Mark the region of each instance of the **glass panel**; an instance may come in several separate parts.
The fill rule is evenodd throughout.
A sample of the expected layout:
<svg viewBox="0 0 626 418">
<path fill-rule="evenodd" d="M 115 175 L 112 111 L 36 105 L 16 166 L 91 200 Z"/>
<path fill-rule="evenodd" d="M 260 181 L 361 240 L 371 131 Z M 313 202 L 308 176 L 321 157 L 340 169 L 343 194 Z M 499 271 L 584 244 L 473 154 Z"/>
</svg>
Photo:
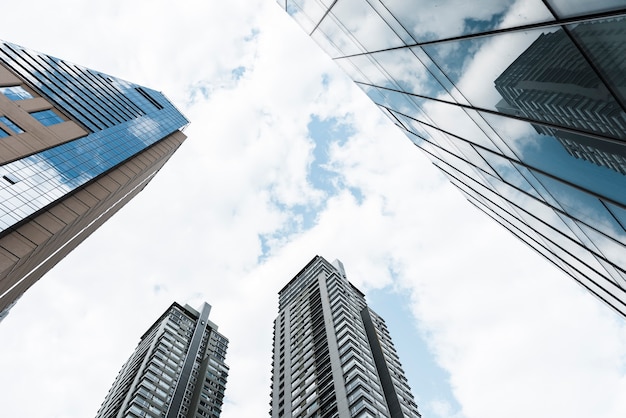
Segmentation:
<svg viewBox="0 0 626 418">
<path fill-rule="evenodd" d="M 616 240 L 623 239 L 623 230 L 599 199 L 584 192 L 574 187 L 569 186 L 552 178 L 536 173 L 535 175 L 558 202 L 561 207 L 572 217 L 579 220 L 585 224 L 590 225 Z"/>
<path fill-rule="evenodd" d="M 484 150 L 480 150 L 479 153 L 493 169 L 498 173 L 497 176 L 506 183 L 514 186 L 518 189 L 523 191 L 535 197 L 540 200 L 542 200 L 537 191 L 518 170 L 516 166 L 509 161 L 493 153 Z M 523 198 L 524 194 L 517 190 L 516 194 L 520 196 L 511 196 L 509 200 L 516 201 L 516 198 Z M 532 199 L 528 205 L 533 205 Z"/>
<path fill-rule="evenodd" d="M 609 203 L 603 202 L 603 203 L 607 208 L 607 209 L 613 216 L 620 225 L 624 231 L 625 229 L 626 231 L 626 209 L 618 207 L 616 205 Z"/>
<path fill-rule="evenodd" d="M 4 137 L 8 137 L 9 135 L 5 130 L 0 128 L 0 138 Z"/>
<path fill-rule="evenodd" d="M 548 0 L 548 2 L 560 18 L 572 17 L 589 13 L 598 13 L 622 9 L 626 6 L 623 0 L 596 0 L 592 1 L 586 0 Z"/>
<path fill-rule="evenodd" d="M 314 29 L 315 25 L 319 23 L 327 9 L 319 0 L 289 0 L 281 2 L 281 4 L 286 4 L 286 12 L 300 24 L 307 34 L 311 32 Z"/>
<path fill-rule="evenodd" d="M 474 105 L 504 113 L 616 138 L 626 139 L 626 116 L 619 105 L 562 29 L 556 28 L 544 28 L 530 31 L 501 34 L 494 36 L 429 45 L 422 47 L 451 79 L 464 96 Z"/>
<path fill-rule="evenodd" d="M 562 248 L 564 253 L 570 253 L 572 257 L 581 262 L 580 266 L 591 270 L 597 274 L 604 276 L 608 275 L 607 271 L 595 256 L 580 245 L 567 238 L 568 236 L 560 234 L 572 233 L 567 229 L 563 229 L 564 226 L 559 225 L 558 232 L 552 229 L 534 217 L 522 212 L 521 217 L 523 222 L 543 236 L 545 242 L 550 242 L 551 248 Z"/>
<path fill-rule="evenodd" d="M 558 203 L 539 181 L 535 177 L 532 172 L 532 171 L 518 163 L 513 163 L 516 168 L 534 189 L 542 201 L 546 202 L 550 206 L 555 208 L 559 208 Z"/>
<path fill-rule="evenodd" d="M 375 53 L 368 55 L 374 60 L 385 70 L 388 75 L 394 82 L 394 86 L 388 86 L 404 91 L 440 99 L 445 101 L 454 102 L 452 98 L 439 82 L 433 76 L 428 69 L 416 55 L 414 49 L 404 49 L 394 50 Z"/>
<path fill-rule="evenodd" d="M 501 94 L 497 91 L 494 82 L 546 29 L 502 34 L 492 36 L 445 42 L 423 46 L 423 49 L 472 104 L 496 110 L 496 105 L 502 98 Z"/>
<path fill-rule="evenodd" d="M 336 60 L 342 68 L 348 67 L 349 65 L 357 69 L 358 73 L 354 71 L 347 71 L 354 81 L 377 85 L 378 86 L 397 88 L 397 87 L 390 75 L 374 60 L 372 54 L 366 55 L 359 55 L 346 58 L 341 58 Z"/>
<path fill-rule="evenodd" d="M 545 237 L 547 241 L 553 242 L 556 247 L 561 247 L 570 252 L 587 266 L 602 275 L 606 275 L 605 266 L 599 262 L 595 255 L 585 250 L 586 245 L 592 251 L 596 250 L 601 240 L 611 241 L 609 238 L 597 232 L 591 236 L 595 245 L 590 242 L 588 237 L 579 228 L 580 223 L 564 222 L 551 208 L 528 196 L 522 194 L 502 183 L 494 184 L 498 194 L 510 200 L 517 205 L 515 212 L 522 222 Z M 574 227 L 577 233 L 571 229 L 570 225 Z M 588 232 L 592 228 L 586 228 Z M 580 241 L 580 237 L 585 238 Z M 616 250 L 613 255 L 617 254 Z"/>
<path fill-rule="evenodd" d="M 378 88 L 371 87 L 369 86 L 359 85 L 361 88 L 375 104 L 385 104 L 386 101 L 384 95 L 380 92 Z"/>
<path fill-rule="evenodd" d="M 626 16 L 611 19 L 599 20 L 568 26 L 571 33 L 581 45 L 586 54 L 591 58 L 607 82 L 611 84 L 612 89 L 615 94 L 619 95 L 618 99 L 626 106 L 626 61 L 623 57 L 626 57 Z M 626 1 L 620 0 L 622 6 L 626 8 Z"/>
<path fill-rule="evenodd" d="M 421 47 L 415 47 L 411 50 L 428 69 L 429 73 L 435 77 L 439 82 L 454 99 L 458 103 L 466 105 L 470 104 L 466 98 L 461 93 L 451 81 L 442 71 L 441 69 Z"/>
<path fill-rule="evenodd" d="M 0 189 L 0 228 L 4 229 L 12 225 L 15 221 L 28 216 L 115 165 L 176 130 L 176 126 L 183 126 L 187 121 L 169 104 L 164 110 L 156 110 L 148 115 L 78 139 L 2 166 L 19 178 L 20 182 L 9 188 Z M 29 191 L 33 193 L 27 202 L 20 201 L 20 196 L 25 196 Z"/>
<path fill-rule="evenodd" d="M 548 254 L 550 259 L 556 261 L 550 253 L 556 255 L 567 264 L 557 263 L 560 267 L 572 272 L 566 265 L 573 266 L 577 269 L 595 277 L 599 276 L 604 278 L 607 273 L 603 267 L 593 255 L 581 247 L 574 244 L 563 235 L 552 229 L 529 214 L 517 209 L 511 209 L 508 203 L 498 195 L 489 195 L 488 197 L 493 200 L 486 199 L 482 200 L 490 211 L 521 238 L 535 248 L 539 244 L 547 249 L 539 249 L 540 253 Z M 568 232 L 566 226 L 561 225 L 561 230 Z M 550 219 L 549 214 L 546 219 Z"/>
<path fill-rule="evenodd" d="M 399 118 L 385 107 L 380 107 L 379 105 L 379 108 L 383 114 L 389 118 L 393 124 L 394 124 L 405 131 L 408 130 L 408 126 L 403 123 L 400 118 Z M 406 131 L 405 134 L 407 133 Z"/>
<path fill-rule="evenodd" d="M 409 138 L 414 144 L 418 145 L 422 144 L 424 138 L 428 138 L 428 134 L 423 130 L 419 123 L 405 116 L 393 114 L 397 117 L 408 132 Z"/>
<path fill-rule="evenodd" d="M 579 225 L 596 245 L 596 246 L 605 257 L 610 260 L 623 270 L 626 271 L 626 246 L 622 243 L 626 242 L 626 233 L 619 234 L 620 241 L 614 240 L 583 224 Z"/>
<path fill-rule="evenodd" d="M 320 23 L 316 30 L 310 36 L 333 58 L 366 52 L 356 44 L 347 30 L 336 18 L 332 13 L 329 13 Z"/>
<path fill-rule="evenodd" d="M 512 151 L 507 145 L 505 140 L 499 136 L 497 132 L 490 126 L 480 113 L 473 109 L 464 108 L 464 112 L 473 120 L 481 131 L 493 142 L 493 146 L 487 146 L 487 147 L 509 158 L 516 158 Z"/>
<path fill-rule="evenodd" d="M 391 98 L 398 96 L 408 97 L 414 105 L 413 108 L 419 109 L 419 113 L 408 113 L 408 115 L 423 122 L 437 127 L 481 146 L 492 150 L 498 153 L 499 150 L 490 139 L 468 115 L 463 108 L 445 103 L 424 99 L 395 92 L 385 91 L 386 97 Z M 454 142 L 463 142 L 458 139 Z M 449 122 L 454 120 L 454 124 Z"/>
<path fill-rule="evenodd" d="M 382 1 L 378 0 L 366 0 L 370 5 L 402 40 L 405 44 L 409 45 L 415 43 L 415 41 L 413 37 L 402 25 L 395 16 L 392 15 L 386 3 L 386 0 Z"/>
<path fill-rule="evenodd" d="M 424 126 L 424 130 L 427 131 L 432 142 L 436 142 L 437 146 L 432 146 L 433 151 L 443 161 L 452 166 L 447 168 L 441 165 L 441 168 L 457 177 L 463 177 L 463 181 L 471 185 L 471 187 L 476 187 L 476 182 L 486 188 L 492 188 L 484 177 L 488 177 L 484 172 L 479 170 L 476 166 L 480 167 L 491 176 L 495 175 L 492 169 L 483 161 L 478 157 L 476 162 L 468 160 L 466 156 L 460 151 L 454 139 L 430 127 Z M 468 148 L 466 151 L 470 152 Z M 436 138 L 436 140 L 431 139 Z"/>
<path fill-rule="evenodd" d="M 623 156 L 613 153 L 624 152 L 624 148 L 601 140 L 558 130 L 537 132 L 535 125 L 501 116 L 492 114 L 483 113 L 483 117 L 489 122 L 491 126 L 505 138 L 519 161 L 533 169 L 548 173 L 566 182 L 578 185 L 582 188 L 601 196 L 606 196 L 608 201 L 612 200 L 626 206 L 626 178 L 614 162 Z"/>
<path fill-rule="evenodd" d="M 383 89 L 379 89 L 380 93 L 385 97 L 385 104 L 392 109 L 396 111 L 414 118 L 427 118 L 416 103 L 415 98 L 399 92 Z"/>
<path fill-rule="evenodd" d="M 340 33 L 333 38 L 329 36 L 321 30 L 317 30 L 310 36 L 318 45 L 324 52 L 332 58 L 336 58 L 340 57 L 344 55 L 339 46 L 335 44 L 336 40 L 342 41 L 344 39 Z M 330 30 L 335 30 L 338 28 L 334 28 Z M 329 33 L 333 33 L 332 31 Z"/>
<path fill-rule="evenodd" d="M 63 119 L 57 115 L 51 110 L 40 111 L 31 113 L 31 117 L 32 116 L 45 126 L 49 126 L 63 122 Z"/>
<path fill-rule="evenodd" d="M 9 66 L 24 79 L 41 91 L 56 104 L 70 113 L 84 125 L 93 132 L 112 127 L 123 121 L 131 121 L 136 118 L 145 115 L 153 110 L 152 105 L 140 94 L 134 89 L 135 85 L 126 81 L 118 79 L 50 57 L 27 50 L 13 44 L 3 43 L 0 47 L 0 56 L 5 64 Z M 153 97 L 159 97 L 160 93 L 144 88 Z"/>
<path fill-rule="evenodd" d="M 399 21 L 406 30 L 411 33 L 418 43 L 483 32 L 491 30 L 554 20 L 551 14 L 541 0 L 525 0 L 521 1 L 509 0 L 481 0 L 480 5 L 471 1 L 439 0 L 383 0 L 384 4 Z"/>
<path fill-rule="evenodd" d="M 404 45 L 404 42 L 370 5 L 366 0 L 340 0 L 332 8 L 329 14 L 334 16 L 340 23 L 347 35 L 353 43 L 360 45 L 360 49 L 367 51 L 375 51 Z"/>
<path fill-rule="evenodd" d="M 616 284 L 623 289 L 626 289 L 626 272 L 615 267 L 611 264 L 601 259 L 599 259 L 600 264 L 602 264 Z"/>
<path fill-rule="evenodd" d="M 11 131 L 18 134 L 24 132 L 21 128 L 8 118 L 4 116 L 0 116 L 0 122 L 2 123 Z"/>
<path fill-rule="evenodd" d="M 21 86 L 14 86 L 12 87 L 0 87 L 0 93 L 4 94 L 8 98 L 13 101 L 33 98 L 33 96 Z"/>
</svg>

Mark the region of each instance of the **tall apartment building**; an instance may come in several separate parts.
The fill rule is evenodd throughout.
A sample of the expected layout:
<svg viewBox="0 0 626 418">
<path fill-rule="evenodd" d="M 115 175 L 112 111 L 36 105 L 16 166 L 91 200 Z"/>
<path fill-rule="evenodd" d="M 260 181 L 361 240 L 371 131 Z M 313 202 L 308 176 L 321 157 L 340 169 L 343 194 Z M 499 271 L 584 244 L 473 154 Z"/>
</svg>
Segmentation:
<svg viewBox="0 0 626 418">
<path fill-rule="evenodd" d="M 214 418 L 220 416 L 228 371 L 228 366 L 224 363 L 228 342 L 224 336 L 217 332 L 217 326 L 208 319 L 211 307 L 205 302 L 198 312 L 188 305 L 182 306 L 174 302 L 144 334 L 134 352 L 123 366 L 97 414 L 96 418 L 131 418 L 136 417 L 199 418 L 207 417 Z"/>
<path fill-rule="evenodd" d="M 407 417 L 416 418 L 420 416 L 384 321 L 367 306 L 364 295 L 347 280 L 343 266 L 338 260 L 332 263 L 317 255 L 279 292 L 279 314 L 274 323 L 274 334 L 271 414 L 273 418 L 292 418 Z"/>
<path fill-rule="evenodd" d="M 479 8 L 470 2 L 441 3 L 424 0 L 277 0 L 280 4 L 356 83 L 391 121 L 410 139 L 475 207 L 481 210 L 622 315 L 626 315 L 626 6 L 623 1 L 573 2 L 554 0 L 482 1 Z"/>
<path fill-rule="evenodd" d="M 44 274 L 145 187 L 185 139 L 182 130 L 189 122 L 161 93 L 126 81 L 12 44 L 0 41 L 0 320 L 17 299 Z"/>
</svg>

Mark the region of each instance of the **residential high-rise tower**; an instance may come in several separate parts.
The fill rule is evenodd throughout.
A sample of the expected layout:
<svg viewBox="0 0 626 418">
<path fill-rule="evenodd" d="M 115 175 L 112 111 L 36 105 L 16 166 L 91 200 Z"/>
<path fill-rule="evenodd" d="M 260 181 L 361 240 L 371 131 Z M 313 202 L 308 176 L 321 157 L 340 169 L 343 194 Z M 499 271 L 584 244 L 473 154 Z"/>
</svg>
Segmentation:
<svg viewBox="0 0 626 418">
<path fill-rule="evenodd" d="M 274 333 L 271 418 L 307 418 L 311 417 L 330 418 L 369 417 L 416 418 L 420 416 L 384 321 L 367 306 L 364 295 L 347 280 L 343 266 L 337 259 L 333 264 L 316 255 L 279 293 L 279 314 L 274 323 Z"/>
<path fill-rule="evenodd" d="M 224 363 L 228 342 L 224 336 L 217 332 L 217 326 L 208 319 L 211 306 L 205 303 L 197 311 L 187 305 L 182 306 L 174 302 L 165 312 L 144 334 L 134 352 L 123 366 L 97 414 L 96 418 L 133 418 L 146 417 L 187 418 L 220 417 L 228 371 L 228 366 Z"/>
<path fill-rule="evenodd" d="M 12 44 L 0 41 L 0 320 L 18 298 L 44 274 L 138 193 L 142 190 L 186 138 L 181 131 L 189 122 L 161 93 L 126 81 Z"/>
<path fill-rule="evenodd" d="M 277 0 L 280 4 L 381 109 L 461 192 L 473 204 L 622 315 L 626 315 L 626 6 L 623 1 L 571 2 L 559 0 L 487 0 L 479 3 L 418 0 Z"/>
</svg>

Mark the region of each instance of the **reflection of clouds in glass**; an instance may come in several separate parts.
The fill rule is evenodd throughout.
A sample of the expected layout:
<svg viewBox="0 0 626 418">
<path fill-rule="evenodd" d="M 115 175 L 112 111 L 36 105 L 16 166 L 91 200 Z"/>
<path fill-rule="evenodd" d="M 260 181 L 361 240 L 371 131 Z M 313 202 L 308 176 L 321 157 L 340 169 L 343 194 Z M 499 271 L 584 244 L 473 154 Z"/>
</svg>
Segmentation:
<svg viewBox="0 0 626 418">
<path fill-rule="evenodd" d="M 145 116 L 145 117 L 140 118 L 130 121 L 128 125 L 128 132 L 135 137 L 142 141 L 145 145 L 149 145 L 154 142 L 154 136 L 158 135 L 161 125 L 156 119 Z"/>
<path fill-rule="evenodd" d="M 557 29 L 543 29 L 530 31 L 502 34 L 498 36 L 465 41 L 461 43 L 474 44 L 465 48 L 476 51 L 465 57 L 460 71 L 462 75 L 456 84 L 459 89 L 467 98 L 474 105 L 494 110 L 502 97 L 495 87 L 494 82 L 508 67 L 514 61 L 542 34 Z"/>
<path fill-rule="evenodd" d="M 596 0 L 592 1 L 586 0 L 547 0 L 556 12 L 559 17 L 564 18 L 583 14 L 591 12 L 600 12 L 620 9 L 625 7 L 624 0 Z"/>
<path fill-rule="evenodd" d="M 101 174 L 115 165 L 164 137 L 181 125 L 181 116 L 172 119 L 164 118 L 162 122 L 146 116 L 119 125 L 52 148 L 37 154 L 5 165 L 2 169 L 19 179 L 17 183 L 5 189 L 0 197 L 0 225 L 3 229 L 19 221 L 24 217 L 30 215 L 50 203 Z"/>
<path fill-rule="evenodd" d="M 610 154 L 609 146 L 600 147 L 596 138 L 624 135 L 623 120 L 606 122 L 620 110 L 570 37 L 557 25 L 458 39 L 472 34 L 555 20 L 545 6 L 552 3 L 560 16 L 572 16 L 583 10 L 606 11 L 616 0 L 593 2 L 554 0 L 492 0 L 484 2 L 421 0 L 384 0 L 384 11 L 380 1 L 354 0 L 295 0 L 311 13 L 310 33 L 329 7 L 334 6 L 312 35 L 376 103 L 385 108 L 392 122 L 403 127 L 412 141 L 431 156 L 433 161 L 471 201 L 523 235 L 524 240 L 583 283 L 588 280 L 592 291 L 606 296 L 603 286 L 610 280 L 622 280 L 625 265 L 626 181 L 607 161 L 611 154 L 599 161 L 599 151 Z M 570 34 L 582 47 L 619 95 L 623 73 L 616 63 L 623 54 L 622 43 L 612 27 L 595 22 L 569 24 Z M 612 266 L 603 257 L 608 258 L 618 266 Z M 391 12 L 398 20 L 388 19 Z M 617 142 L 605 141 L 617 147 Z"/>
<path fill-rule="evenodd" d="M 426 68 L 411 49 L 398 50 L 388 51 L 372 54 L 372 57 L 379 62 L 389 76 L 394 80 L 397 87 L 391 86 L 407 92 L 435 96 L 442 93 L 443 88 L 434 80 L 431 77 Z M 374 81 L 374 84 L 381 85 L 386 85 Z"/>
<path fill-rule="evenodd" d="M 612 259 L 619 266 L 624 259 L 623 247 L 611 239 L 590 227 L 562 215 L 549 206 L 527 195 L 520 193 L 506 183 L 501 181 L 490 176 L 489 180 L 496 194 L 487 194 L 494 201 L 485 200 L 483 204 L 521 233 L 520 237 L 549 258 L 552 253 L 560 256 L 567 264 L 555 260 L 561 267 L 580 278 L 580 274 L 575 271 L 594 277 L 598 274 L 616 279 L 621 277 L 620 273 L 613 267 L 602 260 L 607 254 L 602 248 L 615 252 L 622 260 Z M 622 247 L 622 256 L 617 251 L 618 247 Z M 571 265 L 577 270 L 571 270 Z M 504 172 L 499 170 L 500 175 Z"/>
<path fill-rule="evenodd" d="M 424 103 L 422 107 L 431 120 L 439 127 L 448 131 L 454 134 L 490 149 L 494 149 L 494 144 L 467 114 L 464 109 L 459 107 L 431 101 L 423 101 Z"/>
<path fill-rule="evenodd" d="M 523 160 L 524 152 L 530 147 L 539 152 L 541 147 L 540 143 L 530 139 L 538 135 L 530 123 L 520 121 L 514 119 L 487 114 L 483 114 L 493 129 L 505 140 L 507 145 L 517 157 Z"/>
<path fill-rule="evenodd" d="M 626 270 L 626 253 L 624 250 L 624 246 L 620 244 L 626 242 L 626 233 L 623 231 L 615 231 L 614 235 L 618 239 L 611 239 L 596 230 L 584 225 L 580 226 L 593 242 L 603 256 L 615 263 L 621 269 Z M 620 272 L 619 277 L 617 274 L 613 274 L 613 276 L 622 278 L 621 285 L 626 287 L 626 273 Z"/>
<path fill-rule="evenodd" d="M 336 61 L 353 80 L 364 83 L 373 84 L 381 86 L 394 86 L 393 82 L 379 65 L 374 61 L 370 55 L 361 55 L 352 57 L 339 59 Z"/>
<path fill-rule="evenodd" d="M 554 137 L 538 133 L 530 123 L 490 114 L 482 114 L 494 129 L 506 140 L 508 145 L 522 162 L 533 168 L 543 171 L 563 180 L 577 184 L 590 191 L 605 196 L 618 202 L 625 203 L 626 187 L 624 176 L 617 172 L 581 159 L 573 158 Z M 598 199 L 592 196 L 593 201 Z"/>
<path fill-rule="evenodd" d="M 291 1 L 288 1 L 286 7 L 287 12 L 296 20 L 307 33 L 310 33 L 313 29 L 316 23 L 319 22 L 327 9 L 328 8 L 321 5 L 319 0 L 295 0 Z M 283 0 L 276 0 L 283 6 L 285 5 Z"/>
<path fill-rule="evenodd" d="M 512 33 L 466 40 L 440 43 L 424 46 L 424 49 L 431 57 L 457 85 L 457 87 L 474 105 L 494 109 L 501 97 L 495 89 L 493 82 L 514 60 L 526 50 L 539 35 L 557 29 L 543 29 L 517 33 Z M 521 1 L 511 5 L 502 19 L 504 27 L 512 27 L 520 16 L 527 16 L 527 20 L 542 20 L 542 8 L 534 9 L 526 2 Z"/>
<path fill-rule="evenodd" d="M 106 75 L 47 55 L 25 49 L 17 45 L 5 43 L 0 43 L 0 55 L 5 63 L 26 80 L 39 88 L 42 93 L 62 108 L 71 110 L 72 116 L 77 119 L 93 133 L 113 126 L 122 121 L 131 120 L 147 112 L 130 99 L 134 92 L 131 83 L 111 77 Z"/>
<path fill-rule="evenodd" d="M 554 179 L 513 165 L 495 154 L 484 150 L 479 152 L 490 166 L 485 166 L 472 147 L 460 140 L 444 141 L 442 135 L 435 135 L 439 144 L 457 154 L 462 155 L 482 169 L 484 173 L 467 172 L 459 161 L 442 156 L 458 169 L 477 181 L 481 177 L 487 179 L 496 193 L 492 198 L 498 202 L 503 196 L 502 205 L 506 209 L 522 222 L 514 221 L 516 225 L 537 239 L 553 252 L 558 253 L 580 270 L 590 274 L 594 271 L 617 278 L 622 276 L 619 272 L 588 252 L 585 247 L 601 256 L 607 256 L 620 266 L 624 267 L 623 244 L 626 237 L 621 227 L 598 198 Z M 617 199 L 620 192 L 608 193 L 610 188 L 621 190 L 625 193 L 617 173 L 595 166 L 581 170 L 582 162 L 569 157 L 553 137 L 538 134 L 531 124 L 494 115 L 486 115 L 491 125 L 503 136 L 514 151 L 525 163 L 558 177 L 587 187 Z M 476 142 L 476 127 L 468 117 L 459 112 L 454 115 L 441 103 L 426 102 L 424 108 L 432 120 L 454 133 Z M 565 218 L 554 210 L 552 204 L 558 210 L 565 210 L 573 219 Z M 523 190 L 532 196 L 525 195 L 511 185 Z M 493 170 L 498 174 L 484 177 Z M 537 187 L 537 178 L 541 183 L 542 187 Z M 514 203 L 517 207 L 510 206 L 507 201 Z M 568 254 L 559 248 L 568 248 Z M 572 240 L 580 245 L 572 246 Z M 544 238 L 534 233 L 538 231 Z"/>
<path fill-rule="evenodd" d="M 70 191 L 71 187 L 67 185 L 64 178 L 59 171 L 40 156 L 35 155 L 11 164 L 11 174 L 19 181 L 12 185 L 5 182 L 0 182 L 0 221 L 0 230 L 3 230 L 47 205 Z M 6 168 L 2 168 L 2 175 L 8 172 Z"/>
<path fill-rule="evenodd" d="M 385 4 L 389 9 L 414 36 L 417 42 L 421 42 L 487 31 L 495 29 L 551 20 L 551 16 L 549 12 L 540 0 L 530 0 L 518 1 L 506 0 L 483 2 L 479 4 L 475 2 L 462 0 L 425 0 L 417 1 L 395 0 L 386 0 Z"/>
<path fill-rule="evenodd" d="M 370 51 L 379 50 L 404 45 L 403 41 L 398 36 L 382 18 L 378 12 L 377 14 L 366 1 L 360 0 L 343 0 L 336 3 L 331 10 L 331 14 L 335 16 L 347 30 L 365 50 Z"/>
<path fill-rule="evenodd" d="M 623 229 L 617 222 L 598 198 L 576 188 L 567 185 L 557 180 L 535 172 L 535 176 L 558 202 L 561 207 L 571 216 L 577 219 L 600 230 L 606 234 L 613 237 L 618 240 L 623 233 Z M 580 180 L 585 177 L 589 177 L 586 171 L 581 173 L 573 180 Z M 624 189 L 619 187 L 618 183 L 611 183 L 618 189 Z M 572 170 L 573 173 L 578 170 Z M 606 172 L 610 173 L 607 169 Z"/>
</svg>

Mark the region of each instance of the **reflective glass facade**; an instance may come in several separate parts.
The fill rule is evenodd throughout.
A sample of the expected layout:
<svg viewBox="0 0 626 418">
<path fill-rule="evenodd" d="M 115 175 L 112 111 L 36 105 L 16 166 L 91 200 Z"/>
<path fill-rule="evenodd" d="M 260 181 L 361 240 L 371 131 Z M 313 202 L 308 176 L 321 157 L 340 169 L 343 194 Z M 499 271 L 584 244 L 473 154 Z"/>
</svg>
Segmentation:
<svg viewBox="0 0 626 418">
<path fill-rule="evenodd" d="M 317 255 L 304 269 L 279 292 L 279 315 L 274 324 L 274 340 L 271 413 L 272 418 L 284 417 L 305 418 L 313 417 L 328 418 L 371 417 L 416 418 L 420 416 L 386 326 L 384 320 L 368 308 L 363 294 L 347 281 L 343 265 L 338 261 L 330 263 Z"/>
<path fill-rule="evenodd" d="M 88 69 L 8 43 L 0 43 L 0 60 L 44 96 L 57 105 L 59 109 L 86 128 L 88 134 L 83 137 L 0 166 L 0 174 L 9 173 L 20 180 L 14 185 L 0 184 L 0 231 L 4 230 L 68 193 L 86 183 L 161 139 L 184 127 L 189 122 L 161 93 Z M 50 121 L 49 117 L 42 122 Z"/>
<path fill-rule="evenodd" d="M 555 0 L 482 1 L 479 8 L 472 2 L 417 0 L 283 0 L 277 1 L 409 138 L 472 203 L 624 316 L 626 311 L 626 4 L 621 0 L 602 0 L 594 2 Z"/>
<path fill-rule="evenodd" d="M 0 320 L 17 299 L 44 274 L 126 203 L 142 190 L 186 138 L 182 130 L 188 123 L 187 119 L 160 92 L 12 44 L 0 41 Z"/>
<path fill-rule="evenodd" d="M 142 337 L 135 351 L 122 368 L 96 416 L 98 418 L 129 418 L 150 417 L 187 418 L 220 417 L 228 371 L 228 366 L 224 363 L 228 342 L 226 338 L 217 332 L 217 326 L 208 320 L 210 305 L 204 303 L 198 312 L 187 305 L 183 306 L 174 303 L 148 330 Z"/>
</svg>

